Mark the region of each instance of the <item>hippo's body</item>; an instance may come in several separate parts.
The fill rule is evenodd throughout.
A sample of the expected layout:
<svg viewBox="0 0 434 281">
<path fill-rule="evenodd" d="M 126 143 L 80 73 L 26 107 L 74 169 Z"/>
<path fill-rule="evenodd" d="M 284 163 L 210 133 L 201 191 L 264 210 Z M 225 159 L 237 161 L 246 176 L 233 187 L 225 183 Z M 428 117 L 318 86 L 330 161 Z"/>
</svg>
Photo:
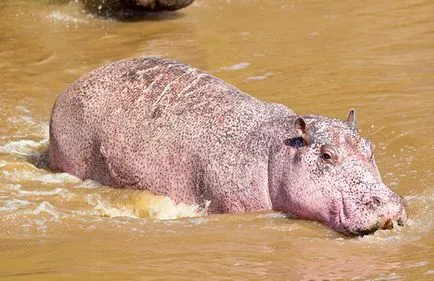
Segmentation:
<svg viewBox="0 0 434 281">
<path fill-rule="evenodd" d="M 404 222 L 406 218 L 401 199 L 382 183 L 372 155 L 370 143 L 357 134 L 353 111 L 346 122 L 321 116 L 299 116 L 283 105 L 266 103 L 250 96 L 216 78 L 189 66 L 165 59 L 147 58 L 117 62 L 100 68 L 79 79 L 59 96 L 53 109 L 50 125 L 50 166 L 54 169 L 68 172 L 84 179 L 93 179 L 105 185 L 122 188 L 146 189 L 156 194 L 170 196 L 174 201 L 203 206 L 210 200 L 209 212 L 243 212 L 275 209 L 304 218 L 318 220 L 343 233 L 350 234 L 364 234 L 379 228 L 389 228 L 392 221 Z"/>
<path fill-rule="evenodd" d="M 124 17 L 133 16 L 135 13 L 146 12 L 175 11 L 186 7 L 195 1 L 193 0 L 81 0 L 87 9 L 92 12 L 98 14 L 108 16 L 115 16 Z"/>
</svg>

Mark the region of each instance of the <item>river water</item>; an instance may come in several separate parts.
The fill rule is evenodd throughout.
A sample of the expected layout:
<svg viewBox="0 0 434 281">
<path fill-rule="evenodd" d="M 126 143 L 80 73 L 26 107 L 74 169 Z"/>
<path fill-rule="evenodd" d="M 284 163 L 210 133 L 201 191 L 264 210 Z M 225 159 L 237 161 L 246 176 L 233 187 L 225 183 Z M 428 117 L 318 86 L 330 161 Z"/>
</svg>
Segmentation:
<svg viewBox="0 0 434 281">
<path fill-rule="evenodd" d="M 434 156 L 434 2 L 429 0 L 411 1 L 321 1 L 197 0 L 192 6 L 173 14 L 154 15 L 134 20 L 114 21 L 91 16 L 76 2 L 42 0 L 1 0 L 0 6 L 0 280 L 380 280 L 434 280 L 434 191 L 433 180 Z M 385 183 L 405 198 L 409 219 L 407 225 L 397 230 L 383 231 L 361 238 L 346 238 L 316 222 L 288 219 L 274 212 L 208 216 L 197 214 L 195 206 L 176 205 L 167 198 L 154 196 L 143 192 L 112 189 L 62 173 L 56 174 L 44 169 L 50 111 L 56 96 L 79 76 L 102 64 L 120 59 L 151 55 L 169 57 L 195 66 L 225 80 L 252 95 L 266 100 L 283 103 L 299 113 L 310 113 L 345 118 L 349 108 L 357 108 L 361 133 L 376 143 L 376 158 Z"/>
</svg>

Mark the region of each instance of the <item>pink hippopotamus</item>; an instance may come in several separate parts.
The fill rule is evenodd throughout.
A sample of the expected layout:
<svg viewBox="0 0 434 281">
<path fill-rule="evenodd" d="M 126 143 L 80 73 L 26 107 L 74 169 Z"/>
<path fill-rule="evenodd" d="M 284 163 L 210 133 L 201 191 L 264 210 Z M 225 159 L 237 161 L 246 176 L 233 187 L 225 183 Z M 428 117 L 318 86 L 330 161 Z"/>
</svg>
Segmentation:
<svg viewBox="0 0 434 281">
<path fill-rule="evenodd" d="M 245 93 L 219 79 L 190 66 L 171 60 L 153 57 L 120 61 L 103 66 L 78 79 L 58 97 L 53 108 L 50 124 L 49 164 L 52 169 L 68 172 L 82 179 L 92 179 L 105 185 L 120 188 L 147 190 L 155 194 L 168 196 L 178 203 L 195 204 L 202 207 L 209 203 L 208 212 L 223 213 L 275 210 L 304 219 L 316 220 L 343 234 L 350 235 L 365 235 L 380 229 L 390 229 L 396 224 L 403 225 L 407 218 L 403 200 L 383 183 L 374 159 L 373 144 L 360 136 L 357 129 L 355 111 L 351 110 L 344 121 L 316 115 L 298 115 L 284 105 L 264 102 Z"/>
</svg>

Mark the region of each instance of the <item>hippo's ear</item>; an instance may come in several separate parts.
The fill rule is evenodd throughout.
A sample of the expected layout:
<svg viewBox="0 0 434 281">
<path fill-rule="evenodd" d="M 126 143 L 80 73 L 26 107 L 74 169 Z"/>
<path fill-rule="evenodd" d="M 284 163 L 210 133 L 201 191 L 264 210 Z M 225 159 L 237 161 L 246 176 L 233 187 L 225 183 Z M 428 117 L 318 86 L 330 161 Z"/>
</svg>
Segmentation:
<svg viewBox="0 0 434 281">
<path fill-rule="evenodd" d="M 357 126 L 356 113 L 355 109 L 350 109 L 349 113 L 348 114 L 347 119 L 346 121 L 348 125 L 352 128 L 357 130 Z"/>
<path fill-rule="evenodd" d="M 303 118 L 299 117 L 295 120 L 294 124 L 294 128 L 297 133 L 303 140 L 305 145 L 307 145 L 309 142 L 309 138 L 308 129 L 306 123 Z"/>
</svg>

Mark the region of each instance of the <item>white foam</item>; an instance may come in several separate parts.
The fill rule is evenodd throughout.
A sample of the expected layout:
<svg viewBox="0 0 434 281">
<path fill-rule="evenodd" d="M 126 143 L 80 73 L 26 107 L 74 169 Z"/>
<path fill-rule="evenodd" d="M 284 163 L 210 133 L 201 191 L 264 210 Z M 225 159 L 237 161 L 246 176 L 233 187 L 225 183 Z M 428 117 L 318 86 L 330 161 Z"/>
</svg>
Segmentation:
<svg viewBox="0 0 434 281">
<path fill-rule="evenodd" d="M 30 113 L 30 110 L 24 106 L 23 105 L 19 105 L 15 107 L 17 108 L 16 109 L 21 112 L 24 113 Z"/>
<path fill-rule="evenodd" d="M 44 201 L 39 204 L 38 204 L 36 208 L 32 210 L 29 210 L 27 213 L 34 215 L 38 215 L 42 213 L 44 213 L 48 214 L 52 216 L 52 219 L 58 219 L 59 217 L 59 213 L 53 205 L 46 201 Z"/>
<path fill-rule="evenodd" d="M 41 153 L 37 152 L 37 150 L 44 146 L 48 145 L 48 139 L 46 139 L 39 141 L 27 140 L 23 140 L 13 141 L 6 144 L 2 147 L 0 147 L 0 151 L 7 153 L 19 155 L 24 156 L 37 156 Z"/>
<path fill-rule="evenodd" d="M 11 171 L 5 170 L 0 172 L 7 180 L 12 181 L 24 181 L 28 180 L 33 181 L 38 181 L 47 184 L 73 183 L 77 183 L 80 182 L 80 179 L 72 175 L 65 173 L 41 174 L 42 171 L 36 170 L 38 171 L 33 171 L 23 170 L 19 171 L 15 170 Z"/>
<path fill-rule="evenodd" d="M 264 80 L 273 75 L 273 73 L 272 72 L 268 72 L 262 75 L 254 76 L 250 76 L 245 79 L 247 80 Z"/>
<path fill-rule="evenodd" d="M 163 220 L 167 220 L 180 218 L 185 217 L 197 217 L 205 214 L 210 202 L 207 202 L 206 206 L 204 210 L 200 210 L 197 205 L 189 205 L 181 203 L 177 204 L 172 200 L 168 197 L 166 197 L 161 200 L 152 200 L 146 210 L 147 215 L 152 218 Z"/>
<path fill-rule="evenodd" d="M 29 116 L 23 115 L 19 116 L 8 117 L 7 120 L 10 124 L 14 125 L 21 124 L 25 124 L 30 126 L 35 125 L 35 121 Z"/>
<path fill-rule="evenodd" d="M 74 196 L 73 194 L 66 189 L 62 188 L 55 188 L 55 189 L 47 191 L 48 190 L 42 190 L 44 191 L 38 190 L 33 190 L 29 191 L 25 190 L 21 190 L 19 191 L 19 195 L 23 195 L 28 196 L 28 195 L 35 196 L 51 196 L 58 195 L 58 196 L 70 198 Z"/>
<path fill-rule="evenodd" d="M 368 235 L 357 237 L 357 240 L 362 242 L 364 243 L 368 243 L 376 245 L 387 243 L 395 243 L 401 241 L 403 238 L 401 233 L 403 228 L 399 226 L 389 230 L 377 230 L 375 233 Z"/>
<path fill-rule="evenodd" d="M 189 220 L 192 224 L 196 225 L 200 225 L 208 222 L 209 220 L 208 218 L 200 217 L 194 217 Z"/>
<path fill-rule="evenodd" d="M 270 212 L 272 213 L 259 214 L 258 217 L 262 218 L 273 219 L 281 219 L 288 218 L 288 215 L 280 212 Z"/>
<path fill-rule="evenodd" d="M 49 128 L 48 122 L 37 123 L 29 116 L 20 116 L 13 119 L 21 124 L 18 125 L 31 125 L 31 132 L 35 131 L 36 134 L 41 136 L 42 139 L 39 141 L 24 139 L 10 142 L 0 147 L 0 152 L 15 154 L 26 156 L 32 156 L 36 153 L 39 153 L 40 150 L 46 148 L 48 144 Z"/>
<path fill-rule="evenodd" d="M 220 70 L 227 71 L 235 71 L 240 70 L 246 68 L 250 66 L 250 63 L 246 62 L 242 62 L 228 67 L 224 67 L 220 68 Z"/>
<path fill-rule="evenodd" d="M 428 261 L 419 261 L 417 262 L 416 262 L 409 264 L 406 266 L 404 267 L 406 268 L 410 268 L 423 267 L 430 264 L 429 263 Z"/>
<path fill-rule="evenodd" d="M 95 213 L 102 216 L 111 217 L 149 218 L 161 220 L 169 220 L 187 217 L 198 217 L 205 214 L 209 205 L 208 201 L 203 211 L 197 205 L 177 204 L 168 197 L 162 196 L 149 195 L 149 193 L 143 193 L 144 196 L 133 197 L 133 205 L 131 201 L 119 202 L 117 199 L 117 204 L 115 205 L 98 194 L 89 194 L 87 197 L 87 202 L 92 206 Z"/>
<path fill-rule="evenodd" d="M 35 177 L 37 178 L 35 179 L 44 183 L 63 183 L 68 182 L 73 183 L 77 183 L 81 181 L 80 179 L 74 176 L 67 173 L 57 173 L 53 174 L 46 174 Z"/>
<path fill-rule="evenodd" d="M 22 185 L 20 184 L 6 184 L 4 187 L 10 191 L 19 191 L 22 187 Z"/>
<path fill-rule="evenodd" d="M 8 162 L 2 159 L 0 159 L 0 168 L 1 168 L 5 167 L 8 163 Z"/>
<path fill-rule="evenodd" d="M 14 211 L 23 207 L 27 206 L 32 203 L 30 202 L 25 200 L 13 199 L 12 200 L 8 200 L 4 202 L 0 202 L 0 212 L 9 212 Z"/>
<path fill-rule="evenodd" d="M 24 139 L 12 141 L 0 147 L 0 152 L 10 154 L 16 156 L 22 156 L 31 158 L 33 162 L 36 162 L 38 167 L 44 167 L 48 165 L 48 161 L 46 153 L 48 145 L 48 134 L 49 128 L 48 123 L 44 123 L 36 124 L 31 126 L 31 132 L 41 136 L 42 139 L 39 141 Z M 22 134 L 27 135 L 27 132 Z M 30 116 L 30 120 L 32 120 Z M 24 132 L 26 131 L 24 128 Z"/>
<path fill-rule="evenodd" d="M 87 199 L 88 203 L 95 207 L 94 208 L 94 209 L 99 215 L 109 217 L 124 217 L 137 218 L 137 217 L 134 213 L 132 208 L 122 207 L 115 207 L 111 205 L 108 201 L 102 199 L 100 195 L 94 194 L 90 194 Z"/>
<path fill-rule="evenodd" d="M 42 133 L 42 137 L 48 138 L 48 133 L 49 127 L 48 122 L 35 121 L 31 115 L 27 115 L 31 112 L 27 108 L 19 104 L 16 108 L 21 115 L 15 115 L 7 118 L 8 123 L 15 127 L 19 128 L 19 130 L 22 135 L 26 135 L 30 132 L 38 135 Z"/>
<path fill-rule="evenodd" d="M 88 179 L 82 182 L 78 185 L 75 187 L 80 188 L 89 188 L 89 189 L 101 187 L 103 185 L 93 180 Z"/>
<path fill-rule="evenodd" d="M 76 18 L 66 14 L 59 11 L 54 11 L 48 15 L 47 18 L 53 21 L 67 22 L 72 23 L 88 23 L 88 21 L 82 19 Z"/>
</svg>

